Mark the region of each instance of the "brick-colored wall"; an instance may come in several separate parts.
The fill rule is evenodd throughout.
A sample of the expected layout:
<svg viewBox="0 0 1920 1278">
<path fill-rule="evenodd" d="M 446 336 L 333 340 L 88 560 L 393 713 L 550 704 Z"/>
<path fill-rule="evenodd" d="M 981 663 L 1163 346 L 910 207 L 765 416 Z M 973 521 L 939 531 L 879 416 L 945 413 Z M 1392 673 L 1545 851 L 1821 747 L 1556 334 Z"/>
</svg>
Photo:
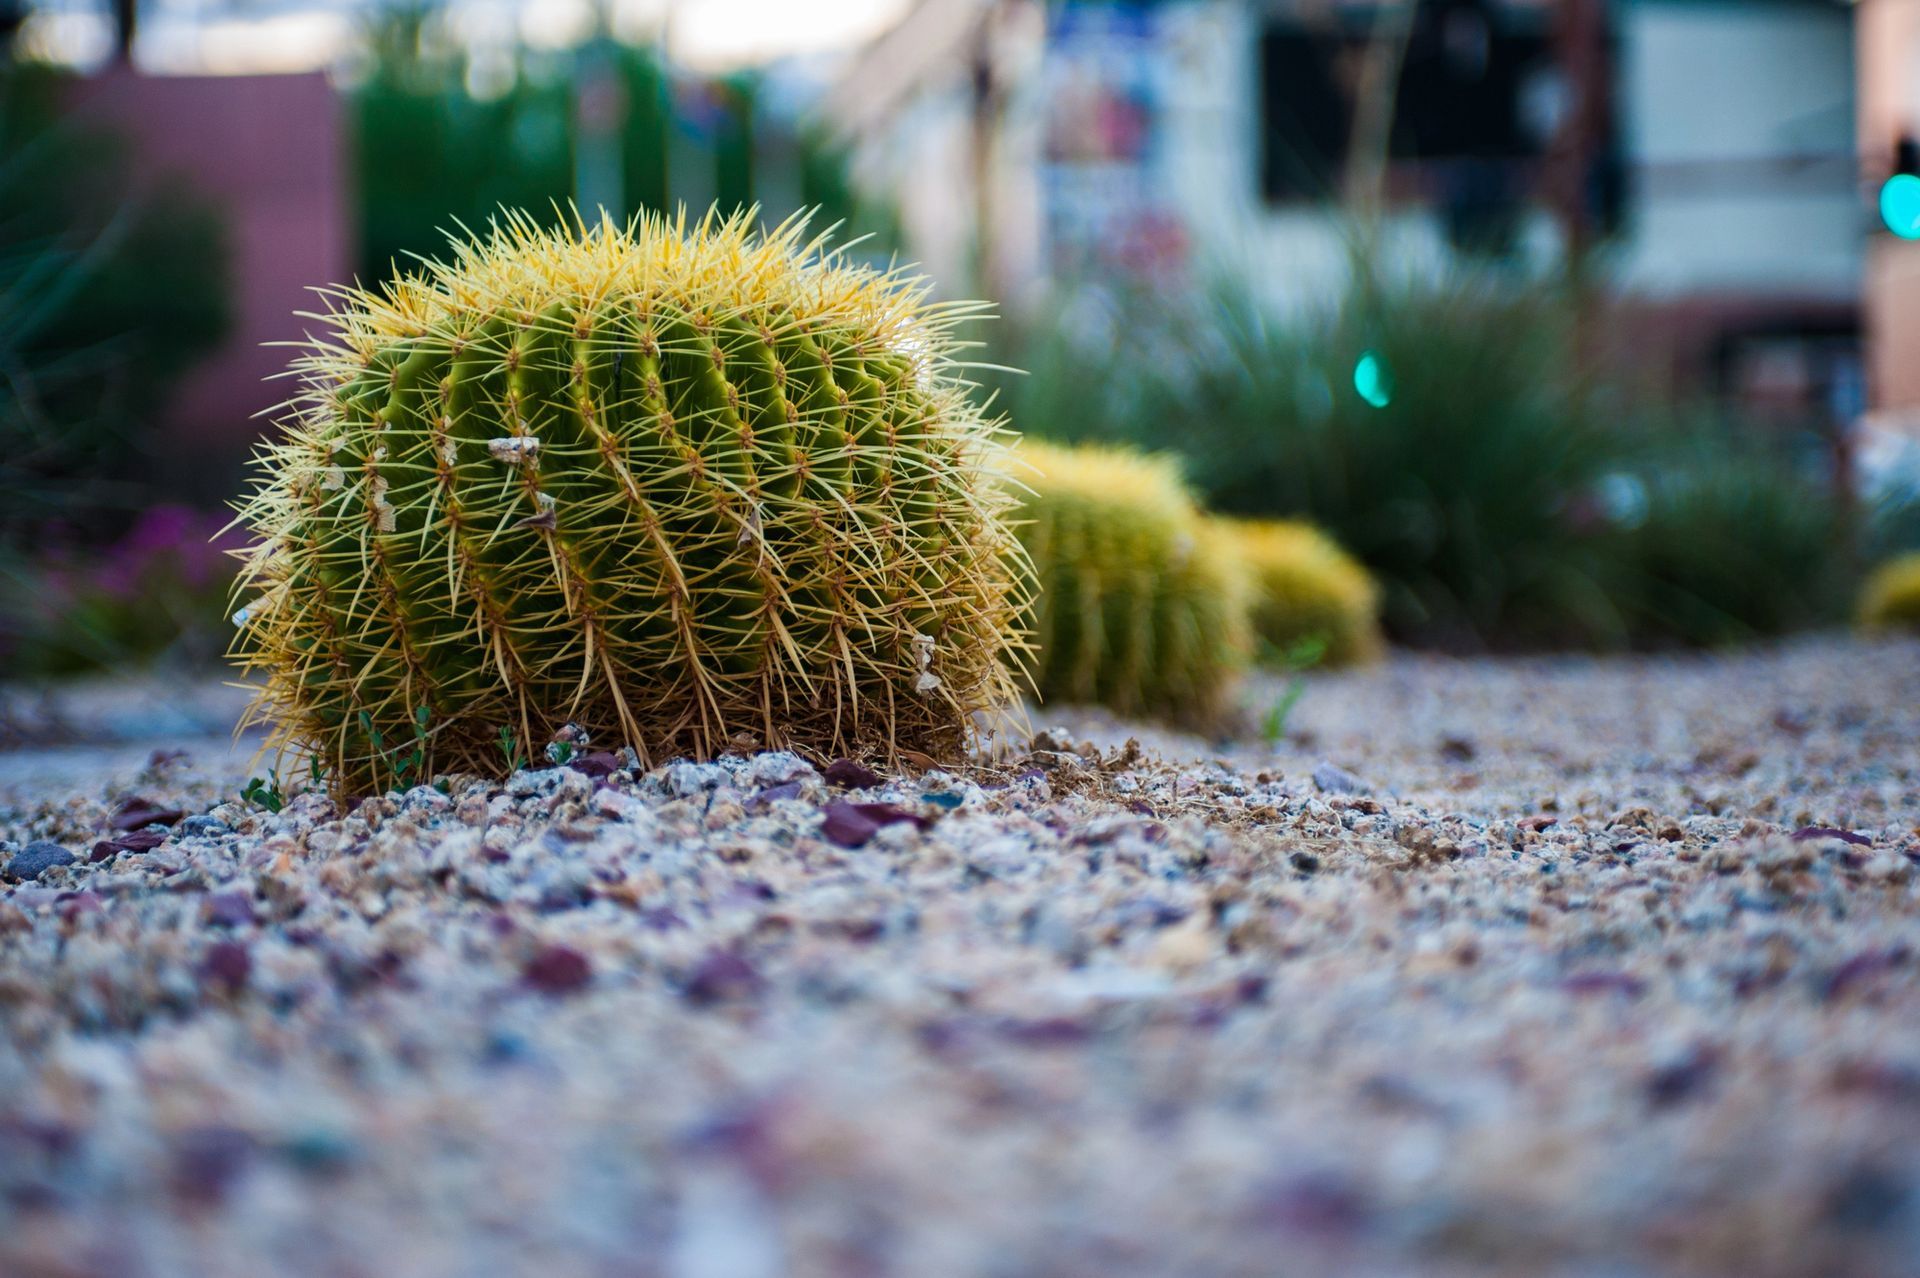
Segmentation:
<svg viewBox="0 0 1920 1278">
<path fill-rule="evenodd" d="M 149 76 L 113 69 L 75 85 L 73 107 L 126 136 L 138 175 L 176 174 L 220 206 L 226 220 L 234 325 L 223 348 L 187 376 L 157 422 L 181 457 L 221 469 L 238 463 L 266 424 L 251 419 L 292 393 L 289 382 L 265 380 L 286 367 L 291 352 L 263 344 L 299 339 L 310 325 L 294 312 L 320 309 L 310 287 L 347 280 L 352 260 L 347 143 L 342 103 L 321 74 L 242 76 Z"/>
</svg>

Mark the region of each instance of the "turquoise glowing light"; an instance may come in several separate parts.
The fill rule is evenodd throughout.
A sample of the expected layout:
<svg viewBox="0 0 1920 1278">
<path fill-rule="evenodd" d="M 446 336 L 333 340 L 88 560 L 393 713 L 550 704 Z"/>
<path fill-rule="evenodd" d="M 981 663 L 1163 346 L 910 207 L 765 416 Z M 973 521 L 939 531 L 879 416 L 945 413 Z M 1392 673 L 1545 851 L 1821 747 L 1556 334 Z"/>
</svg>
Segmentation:
<svg viewBox="0 0 1920 1278">
<path fill-rule="evenodd" d="M 1394 390 L 1391 372 L 1383 356 L 1372 349 L 1363 353 L 1355 364 L 1353 376 L 1354 388 L 1363 401 L 1377 409 L 1384 409 L 1392 402 Z"/>
<path fill-rule="evenodd" d="M 1895 234 L 1908 240 L 1920 240 L 1920 177 L 1912 174 L 1898 174 L 1888 180 L 1882 188 L 1880 199 L 1881 214 L 1887 226 Z"/>
</svg>

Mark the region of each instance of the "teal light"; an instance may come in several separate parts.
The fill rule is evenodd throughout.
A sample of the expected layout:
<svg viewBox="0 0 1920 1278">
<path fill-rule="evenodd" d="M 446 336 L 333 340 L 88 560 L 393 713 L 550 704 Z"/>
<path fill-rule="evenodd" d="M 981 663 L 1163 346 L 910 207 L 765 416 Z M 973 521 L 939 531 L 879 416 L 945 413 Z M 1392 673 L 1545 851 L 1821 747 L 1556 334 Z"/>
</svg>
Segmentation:
<svg viewBox="0 0 1920 1278">
<path fill-rule="evenodd" d="M 1391 372 L 1383 356 L 1376 351 L 1368 350 L 1361 355 L 1355 365 L 1353 376 L 1354 388 L 1363 401 L 1377 409 L 1384 409 L 1392 402 L 1394 390 Z"/>
<path fill-rule="evenodd" d="M 1893 233 L 1905 239 L 1920 240 L 1920 177 L 1912 174 L 1898 174 L 1888 180 L 1881 189 L 1880 206 L 1883 219 Z"/>
</svg>

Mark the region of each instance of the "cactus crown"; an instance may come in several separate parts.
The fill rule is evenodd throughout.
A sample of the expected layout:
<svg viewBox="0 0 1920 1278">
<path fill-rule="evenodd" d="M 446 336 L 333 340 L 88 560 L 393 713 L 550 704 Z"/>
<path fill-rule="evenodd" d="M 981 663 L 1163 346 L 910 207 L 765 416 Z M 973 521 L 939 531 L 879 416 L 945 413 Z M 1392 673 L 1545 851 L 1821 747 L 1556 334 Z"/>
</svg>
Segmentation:
<svg viewBox="0 0 1920 1278">
<path fill-rule="evenodd" d="M 379 291 L 339 290 L 295 371 L 302 385 L 239 518 L 259 539 L 239 588 L 250 597 L 233 655 L 266 678 L 253 717 L 273 725 L 278 748 L 316 757 L 348 791 L 394 783 L 393 746 L 418 742 L 417 773 L 501 770 L 500 731 L 537 744 L 568 722 L 647 757 L 779 745 L 809 750 L 950 753 L 1013 700 L 1022 561 L 1003 518 L 1003 431 L 972 404 L 954 331 L 979 305 L 929 303 L 925 282 L 848 262 L 796 219 L 756 236 L 750 215 L 543 228 L 509 213 L 485 236 Z"/>
<path fill-rule="evenodd" d="M 1039 587 L 1033 622 L 1038 690 L 1049 700 L 1097 702 L 1124 714 L 1144 713 L 1200 729 L 1216 728 L 1230 708 L 1234 682 L 1246 664 L 1251 643 L 1247 615 L 1250 585 L 1235 546 L 1197 510 L 1172 459 L 1099 447 L 1064 448 L 1026 441 L 1020 446 L 1021 478 L 1032 490 L 1021 502 L 1019 530 L 1031 557 Z"/>
</svg>

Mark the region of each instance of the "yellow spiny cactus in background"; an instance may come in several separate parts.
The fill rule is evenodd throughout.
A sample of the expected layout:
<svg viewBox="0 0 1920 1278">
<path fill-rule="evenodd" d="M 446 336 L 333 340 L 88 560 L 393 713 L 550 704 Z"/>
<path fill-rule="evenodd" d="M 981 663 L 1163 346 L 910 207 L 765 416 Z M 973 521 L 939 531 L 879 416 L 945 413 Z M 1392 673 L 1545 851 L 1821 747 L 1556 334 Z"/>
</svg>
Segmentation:
<svg viewBox="0 0 1920 1278">
<path fill-rule="evenodd" d="M 1897 556 L 1876 568 L 1863 587 L 1858 608 L 1858 617 L 1862 626 L 1873 629 L 1900 628 L 1920 631 L 1920 551 Z"/>
<path fill-rule="evenodd" d="M 303 358 L 283 438 L 267 447 L 239 520 L 259 539 L 242 581 L 236 659 L 266 679 L 252 716 L 272 725 L 280 749 L 314 757 L 350 793 L 453 770 L 502 771 L 501 730 L 536 746 L 568 722 L 649 758 L 781 745 L 819 753 L 910 750 L 947 758 L 1014 700 L 1024 570 L 1006 520 L 1004 431 L 980 415 L 956 361 L 955 327 L 981 306 L 930 303 L 924 281 L 851 263 L 795 220 L 756 236 L 750 215 L 545 228 L 508 214 L 485 236 L 380 291 L 340 290 Z"/>
<path fill-rule="evenodd" d="M 1056 447 L 1028 440 L 1020 446 L 1018 476 L 1031 490 L 1016 515 L 1019 535 L 1030 555 L 1038 587 L 1034 610 L 1036 684 L 1044 700 L 1101 703 L 1122 714 L 1146 714 L 1202 729 L 1216 726 L 1231 705 L 1232 690 L 1249 657 L 1249 581 L 1233 543 L 1198 512 L 1171 459 L 1109 449 Z"/>
<path fill-rule="evenodd" d="M 1355 663 L 1377 657 L 1383 645 L 1378 622 L 1379 590 L 1366 569 L 1328 536 L 1310 524 L 1282 521 L 1222 521 L 1223 528 L 1237 543 L 1252 572 L 1256 591 L 1252 614 L 1256 634 L 1273 652 L 1288 653 L 1304 642 L 1323 641 L 1322 663 L 1333 665 Z"/>
</svg>

